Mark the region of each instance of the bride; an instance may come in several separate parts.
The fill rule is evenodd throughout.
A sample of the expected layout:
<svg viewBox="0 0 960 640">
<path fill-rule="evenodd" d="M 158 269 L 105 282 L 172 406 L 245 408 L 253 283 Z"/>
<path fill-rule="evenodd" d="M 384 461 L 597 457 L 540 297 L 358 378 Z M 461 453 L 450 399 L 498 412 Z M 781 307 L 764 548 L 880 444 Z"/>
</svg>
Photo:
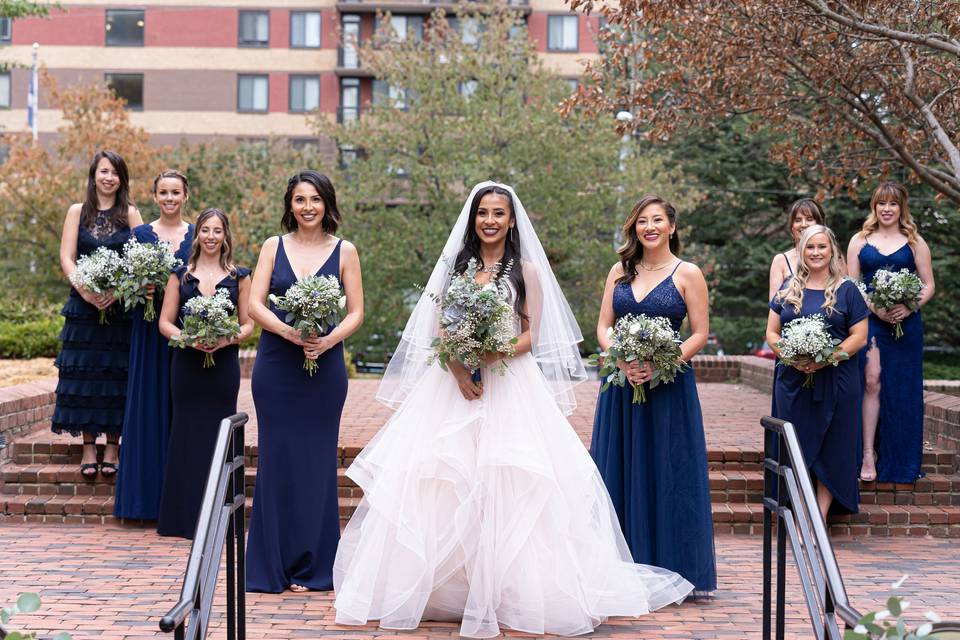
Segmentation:
<svg viewBox="0 0 960 640">
<path fill-rule="evenodd" d="M 576 635 L 591 632 L 609 616 L 638 616 L 684 599 L 694 587 L 667 569 L 633 563 L 604 484 L 589 454 L 565 418 L 575 407 L 574 386 L 586 377 L 576 344 L 583 339 L 522 204 L 511 187 L 486 181 L 474 187 L 408 323 L 378 391 L 378 399 L 397 411 L 349 467 L 347 475 L 362 488 L 365 496 L 341 537 L 334 567 L 337 624 L 362 624 L 375 619 L 386 629 L 414 629 L 424 620 L 462 620 L 460 635 L 481 639 L 498 635 L 502 626 L 522 632 Z M 482 267 L 475 276 L 481 284 L 503 277 L 512 293 L 518 339 L 514 355 L 488 354 L 480 383 L 458 362 L 445 371 L 433 359 L 433 340 L 439 333 L 435 298 L 445 291 L 452 273 L 463 273 L 471 257 Z"/>
</svg>

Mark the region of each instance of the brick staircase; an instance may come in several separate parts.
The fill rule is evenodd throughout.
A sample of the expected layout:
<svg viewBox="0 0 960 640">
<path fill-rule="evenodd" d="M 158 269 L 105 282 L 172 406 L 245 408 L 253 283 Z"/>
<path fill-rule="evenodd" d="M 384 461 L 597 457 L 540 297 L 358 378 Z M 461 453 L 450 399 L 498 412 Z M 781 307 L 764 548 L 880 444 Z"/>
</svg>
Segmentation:
<svg viewBox="0 0 960 640">
<path fill-rule="evenodd" d="M 81 445 L 75 441 L 67 442 L 43 429 L 13 442 L 10 460 L 0 466 L 0 522 L 34 522 L 76 524 L 100 524 L 113 522 L 114 480 L 98 476 L 94 481 L 83 477 L 79 472 Z M 831 532 L 837 535 L 926 536 L 960 538 L 960 453 L 943 450 L 924 452 L 923 469 L 927 475 L 915 484 L 861 483 L 861 512 L 855 515 L 831 518 Z M 763 511 L 761 501 L 763 485 L 760 451 L 737 447 L 708 450 L 713 517 L 717 533 L 758 534 L 762 531 Z M 343 472 L 360 451 L 359 447 L 346 446 L 339 449 L 339 490 L 341 519 L 347 520 L 363 494 Z M 251 507 L 256 470 L 257 446 L 247 446 L 246 463 L 247 509 Z"/>
</svg>

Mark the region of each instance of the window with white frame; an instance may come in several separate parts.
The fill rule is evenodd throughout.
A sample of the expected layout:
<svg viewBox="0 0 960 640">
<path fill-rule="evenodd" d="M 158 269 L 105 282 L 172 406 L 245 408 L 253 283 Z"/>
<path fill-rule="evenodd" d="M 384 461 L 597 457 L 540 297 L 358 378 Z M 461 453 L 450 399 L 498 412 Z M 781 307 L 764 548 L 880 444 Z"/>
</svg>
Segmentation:
<svg viewBox="0 0 960 640">
<path fill-rule="evenodd" d="M 9 72 L 2 72 L 0 75 L 0 108 L 9 109 L 11 105 L 11 77 Z"/>
<path fill-rule="evenodd" d="M 360 67 L 357 48 L 360 43 L 360 16 L 357 14 L 343 14 L 341 17 L 341 29 L 342 41 L 338 66 L 349 69 L 355 69 Z"/>
<path fill-rule="evenodd" d="M 290 46 L 294 48 L 319 48 L 321 45 L 321 12 L 295 11 L 291 13 L 291 23 Z"/>
<path fill-rule="evenodd" d="M 238 42 L 239 46 L 250 47 L 265 47 L 269 46 L 269 13 L 266 11 L 239 11 L 239 25 Z"/>
<path fill-rule="evenodd" d="M 548 17 L 548 50 L 553 51 L 578 51 L 578 22 L 579 20 L 577 15 L 557 15 Z"/>
<path fill-rule="evenodd" d="M 338 109 L 338 120 L 343 123 L 358 120 L 360 111 L 359 96 L 359 78 L 341 78 L 341 97 L 340 106 Z"/>
<path fill-rule="evenodd" d="M 320 80 L 319 76 L 313 75 L 290 75 L 289 112 L 310 112 L 315 110 L 319 107 L 320 89 Z"/>
<path fill-rule="evenodd" d="M 245 75 L 243 74 L 238 76 L 238 101 L 237 110 L 243 112 L 267 112 L 269 103 L 268 97 L 269 91 L 269 82 L 268 75 Z"/>
</svg>

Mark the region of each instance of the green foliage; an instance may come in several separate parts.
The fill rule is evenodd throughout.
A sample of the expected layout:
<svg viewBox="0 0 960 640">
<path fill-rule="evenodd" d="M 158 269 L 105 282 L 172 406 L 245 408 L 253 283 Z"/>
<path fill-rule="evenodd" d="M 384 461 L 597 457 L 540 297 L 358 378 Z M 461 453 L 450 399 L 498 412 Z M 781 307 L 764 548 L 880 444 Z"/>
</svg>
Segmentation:
<svg viewBox="0 0 960 640">
<path fill-rule="evenodd" d="M 929 352 L 925 353 L 924 358 L 923 371 L 925 380 L 960 380 L 960 354 L 953 352 L 939 352 L 933 353 Z"/>
<path fill-rule="evenodd" d="M 904 615 L 904 611 L 909 605 L 901 596 L 891 596 L 887 601 L 885 610 L 869 613 L 861 618 L 855 628 L 846 630 L 844 634 L 844 640 L 918 640 L 923 637 L 929 640 L 935 640 L 936 636 L 931 634 L 934 620 L 939 621 L 939 617 L 931 612 L 927 612 L 927 617 L 930 622 L 925 622 L 915 629 L 908 628 Z"/>
<path fill-rule="evenodd" d="M 39 357 L 55 357 L 59 349 L 59 342 L 58 337 L 63 325 L 63 318 L 51 318 L 38 320 L 12 322 L 0 321 L 0 358 L 7 359 L 27 359 Z"/>
</svg>

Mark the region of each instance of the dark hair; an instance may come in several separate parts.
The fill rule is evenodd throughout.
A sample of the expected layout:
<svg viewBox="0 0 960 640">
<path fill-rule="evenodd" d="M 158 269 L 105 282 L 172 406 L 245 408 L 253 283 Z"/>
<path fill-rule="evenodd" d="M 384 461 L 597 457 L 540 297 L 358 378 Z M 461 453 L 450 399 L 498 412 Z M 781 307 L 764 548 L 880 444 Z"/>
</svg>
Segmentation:
<svg viewBox="0 0 960 640">
<path fill-rule="evenodd" d="M 480 239 L 476 232 L 476 219 L 481 200 L 484 196 L 492 193 L 505 196 L 509 203 L 510 216 L 516 225 L 516 215 L 513 203 L 513 199 L 509 191 L 499 186 L 489 186 L 481 189 L 476 193 L 470 205 L 469 216 L 463 240 L 463 247 L 457 256 L 454 265 L 454 273 L 461 274 L 465 272 L 471 258 L 475 259 L 479 266 L 484 266 L 480 253 Z M 523 311 L 525 300 L 525 286 L 523 275 L 521 247 L 519 233 L 511 229 L 506 236 L 502 266 L 511 265 L 507 276 L 517 293 L 513 308 L 520 317 L 525 318 Z M 494 278 L 499 279 L 505 270 L 501 269 Z"/>
<path fill-rule="evenodd" d="M 635 205 L 623 225 L 622 230 L 624 238 L 624 243 L 618 250 L 623 271 L 623 275 L 616 282 L 631 283 L 636 274 L 636 266 L 643 258 L 643 246 L 636 233 L 636 222 L 642 211 L 651 205 L 659 205 L 664 209 L 671 224 L 677 225 L 677 211 L 666 199 L 656 195 L 644 195 Z M 669 240 L 670 251 L 675 255 L 679 255 L 681 247 L 678 232 L 676 228 Z"/>
<path fill-rule="evenodd" d="M 153 182 L 152 193 L 156 196 L 159 182 L 163 179 L 169 178 L 178 179 L 182 182 L 185 194 L 189 194 L 189 183 L 185 174 L 175 169 L 166 169 L 156 176 Z"/>
<path fill-rule="evenodd" d="M 188 269 L 195 268 L 201 251 L 199 230 L 205 222 L 214 216 L 220 219 L 224 229 L 224 238 L 220 254 L 220 266 L 232 276 L 236 276 L 237 271 L 232 259 L 232 237 L 228 217 L 222 209 L 212 207 L 204 210 L 200 213 L 194 226 L 194 233 L 188 261 Z"/>
<path fill-rule="evenodd" d="M 292 202 L 293 192 L 296 186 L 305 182 L 311 184 L 316 190 L 324 203 L 324 212 L 322 222 L 322 227 L 325 232 L 330 234 L 335 233 L 341 220 L 341 215 L 337 206 L 335 190 L 333 185 L 328 177 L 314 170 L 302 170 L 294 175 L 288 180 L 288 184 L 284 199 L 284 212 L 281 222 L 281 227 L 289 233 L 297 230 L 298 224 L 292 210 Z"/>
<path fill-rule="evenodd" d="M 130 204 L 129 199 L 129 176 L 126 163 L 120 155 L 110 150 L 100 150 L 94 156 L 89 167 L 86 197 L 81 209 L 81 225 L 88 227 L 92 225 L 99 210 L 99 202 L 97 194 L 95 177 L 99 161 L 105 158 L 110 162 L 117 174 L 120 183 L 116 192 L 113 206 L 107 212 L 112 226 L 119 228 L 129 228 L 128 212 Z"/>
<path fill-rule="evenodd" d="M 787 230 L 792 236 L 792 226 L 797 214 L 802 212 L 813 218 L 816 224 L 825 226 L 825 214 L 820 204 L 815 200 L 811 198 L 802 198 L 792 203 L 788 210 L 787 221 Z"/>
</svg>

